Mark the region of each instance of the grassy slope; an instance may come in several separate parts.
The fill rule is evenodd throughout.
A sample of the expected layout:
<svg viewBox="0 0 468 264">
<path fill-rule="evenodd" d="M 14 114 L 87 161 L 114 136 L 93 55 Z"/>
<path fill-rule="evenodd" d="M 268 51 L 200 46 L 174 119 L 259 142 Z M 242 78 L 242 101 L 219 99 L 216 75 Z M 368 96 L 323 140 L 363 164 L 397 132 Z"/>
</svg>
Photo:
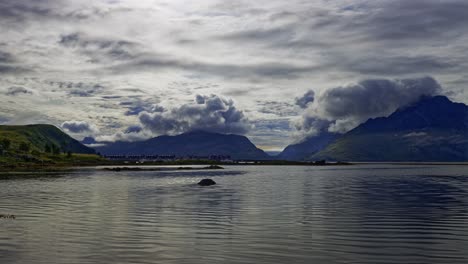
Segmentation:
<svg viewBox="0 0 468 264">
<path fill-rule="evenodd" d="M 98 156 L 93 154 L 93 150 L 83 145 L 54 126 L 50 125 L 28 125 L 26 126 L 0 126 L 0 139 L 8 139 L 11 143 L 10 147 L 0 157 L 0 166 L 9 167 L 36 165 L 65 165 L 96 164 L 105 161 Z M 45 144 L 53 144 L 61 148 L 62 153 L 69 151 L 73 153 L 70 157 L 64 154 L 56 155 L 45 153 Z M 30 143 L 30 150 L 26 152 L 19 150 L 20 143 Z"/>
<path fill-rule="evenodd" d="M 84 146 L 74 139 L 69 136 L 53 125 L 28 125 L 24 126 L 0 126 L 0 139 L 7 138 L 11 140 L 12 144 L 12 149 L 17 149 L 21 142 L 27 142 L 31 144 L 31 150 L 43 151 L 46 144 L 53 144 L 60 147 L 63 152 L 70 151 L 76 153 L 80 153 L 93 154 L 93 150 Z"/>
</svg>

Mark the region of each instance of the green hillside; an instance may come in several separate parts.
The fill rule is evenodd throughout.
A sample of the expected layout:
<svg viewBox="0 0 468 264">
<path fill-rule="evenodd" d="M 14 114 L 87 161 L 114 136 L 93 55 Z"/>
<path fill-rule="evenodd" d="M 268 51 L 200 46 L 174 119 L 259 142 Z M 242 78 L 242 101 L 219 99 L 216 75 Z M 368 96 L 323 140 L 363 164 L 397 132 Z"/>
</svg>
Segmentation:
<svg viewBox="0 0 468 264">
<path fill-rule="evenodd" d="M 85 146 L 56 127 L 52 125 L 41 125 L 9 126 L 0 125 L 0 166 L 11 166 L 25 164 L 53 164 L 76 163 L 87 163 L 99 159 L 94 150 Z"/>
</svg>

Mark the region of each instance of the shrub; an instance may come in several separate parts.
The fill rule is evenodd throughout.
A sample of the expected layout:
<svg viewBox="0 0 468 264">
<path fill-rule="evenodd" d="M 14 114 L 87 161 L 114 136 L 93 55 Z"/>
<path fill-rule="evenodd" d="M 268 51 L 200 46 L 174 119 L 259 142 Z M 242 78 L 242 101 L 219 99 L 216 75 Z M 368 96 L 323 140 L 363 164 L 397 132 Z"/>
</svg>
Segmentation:
<svg viewBox="0 0 468 264">
<path fill-rule="evenodd" d="M 25 142 L 21 142 L 19 146 L 19 150 L 23 152 L 29 152 L 30 150 L 30 144 Z"/>
<path fill-rule="evenodd" d="M 4 148 L 2 149 L 7 150 L 9 149 L 11 145 L 11 141 L 9 139 L 5 138 L 3 138 L 2 140 L 1 138 L 0 145 Z"/>
</svg>

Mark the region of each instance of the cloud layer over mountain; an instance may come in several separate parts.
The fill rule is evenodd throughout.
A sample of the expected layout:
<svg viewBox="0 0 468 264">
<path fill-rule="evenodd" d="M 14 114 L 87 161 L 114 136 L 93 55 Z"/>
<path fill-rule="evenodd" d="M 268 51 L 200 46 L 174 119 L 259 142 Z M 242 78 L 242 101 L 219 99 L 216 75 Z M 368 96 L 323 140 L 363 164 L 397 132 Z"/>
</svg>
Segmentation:
<svg viewBox="0 0 468 264">
<path fill-rule="evenodd" d="M 395 80 L 379 79 L 370 79 L 361 81 L 357 83 L 344 86 L 340 86 L 328 89 L 319 94 L 313 102 L 307 106 L 307 108 L 300 121 L 296 124 L 296 128 L 306 134 L 314 134 L 319 132 L 324 129 L 333 132 L 344 133 L 371 118 L 387 116 L 399 108 L 404 107 L 415 102 L 423 96 L 434 96 L 441 92 L 441 88 L 438 82 L 429 76 L 424 78 Z M 309 90 L 302 98 L 298 98 L 297 101 L 307 101 L 311 94 Z"/>
</svg>

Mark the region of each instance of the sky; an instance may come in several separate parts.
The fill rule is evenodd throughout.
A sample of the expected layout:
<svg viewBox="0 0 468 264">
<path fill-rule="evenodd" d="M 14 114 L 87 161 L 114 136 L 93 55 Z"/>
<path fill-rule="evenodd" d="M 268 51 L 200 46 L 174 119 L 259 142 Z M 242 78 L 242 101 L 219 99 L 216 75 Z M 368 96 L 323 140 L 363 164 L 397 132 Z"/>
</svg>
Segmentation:
<svg viewBox="0 0 468 264">
<path fill-rule="evenodd" d="M 0 124 L 20 125 L 38 123 L 54 124 L 78 139 L 90 136 L 101 142 L 141 140 L 164 134 L 174 135 L 196 130 L 247 135 L 258 147 L 268 151 L 278 151 L 290 144 L 324 132 L 344 133 L 370 118 L 389 115 L 397 109 L 412 103 L 422 96 L 445 95 L 454 101 L 468 103 L 468 10 L 468 2 L 464 0 L 389 0 L 243 1 L 199 0 L 195 1 L 111 0 L 0 0 Z"/>
</svg>

